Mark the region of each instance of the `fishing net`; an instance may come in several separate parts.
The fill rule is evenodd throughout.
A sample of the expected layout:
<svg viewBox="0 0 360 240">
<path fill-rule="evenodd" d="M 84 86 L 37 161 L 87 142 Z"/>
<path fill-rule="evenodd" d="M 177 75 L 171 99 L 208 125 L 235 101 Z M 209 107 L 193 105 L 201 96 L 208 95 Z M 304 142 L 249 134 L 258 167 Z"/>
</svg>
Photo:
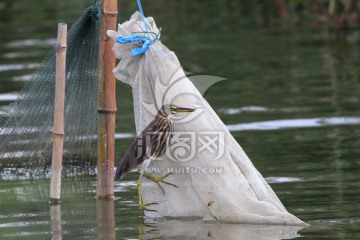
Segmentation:
<svg viewBox="0 0 360 240">
<path fill-rule="evenodd" d="M 64 165 L 74 164 L 79 165 L 93 164 L 96 155 L 97 123 L 97 101 L 99 65 L 98 61 L 99 49 L 99 35 L 98 6 L 94 5 L 86 10 L 70 30 L 68 34 L 66 69 L 65 116 Z M 31 81 L 25 85 L 18 99 L 6 109 L 4 114 L 0 116 L 0 168 L 15 169 L 22 167 L 46 167 L 51 163 L 52 145 L 52 132 L 54 108 L 56 65 L 56 52 L 54 48 L 48 55 L 34 74 Z"/>
<path fill-rule="evenodd" d="M 134 49 L 142 48 L 143 42 L 116 43 L 113 49 L 120 61 L 114 72 L 116 78 L 128 84 L 132 87 L 136 125 L 136 129 L 139 133 L 151 122 L 162 105 L 171 103 L 183 107 L 197 108 L 193 113 L 172 117 L 175 124 L 175 131 L 171 141 L 171 145 L 160 159 L 153 160 L 145 171 L 149 174 L 159 177 L 172 172 L 165 180 L 179 187 L 160 183 L 164 191 L 154 182 L 142 176 L 142 197 L 144 204 L 157 203 L 147 207 L 155 211 L 145 211 L 146 216 L 151 218 L 200 217 L 208 221 L 216 220 L 222 222 L 293 225 L 304 225 L 302 221 L 287 211 L 274 192 L 254 166 L 241 147 L 232 136 L 224 124 L 185 74 L 175 54 L 164 46 L 160 41 L 156 41 L 160 34 L 153 18 L 149 17 L 146 21 L 153 43 L 144 54 L 132 56 Z M 136 12 L 129 21 L 119 24 L 117 31 L 108 31 L 108 35 L 114 39 L 134 34 L 147 36 L 145 31 L 140 12 Z"/>
</svg>

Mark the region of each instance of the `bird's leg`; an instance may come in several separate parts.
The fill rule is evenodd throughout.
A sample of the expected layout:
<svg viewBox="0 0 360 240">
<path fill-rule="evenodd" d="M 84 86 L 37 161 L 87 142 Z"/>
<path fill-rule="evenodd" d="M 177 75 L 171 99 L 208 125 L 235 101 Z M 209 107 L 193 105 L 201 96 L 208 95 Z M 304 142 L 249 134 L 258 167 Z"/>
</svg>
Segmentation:
<svg viewBox="0 0 360 240">
<path fill-rule="evenodd" d="M 149 209 L 146 207 L 152 205 L 156 205 L 159 203 L 152 203 L 144 204 L 142 200 L 141 188 L 142 184 L 141 182 L 141 178 L 143 174 L 141 172 L 138 180 L 137 183 L 138 192 L 139 204 L 139 208 L 141 212 L 148 211 L 157 212 L 157 210 Z"/>
<path fill-rule="evenodd" d="M 159 187 L 165 196 L 165 192 L 163 188 L 160 184 L 160 182 L 174 187 L 179 188 L 178 186 L 172 183 L 171 183 L 164 181 L 165 178 L 174 173 L 171 172 L 161 177 L 155 177 L 150 175 L 146 173 L 142 173 L 144 174 L 142 175 L 151 181 L 155 182 Z"/>
</svg>

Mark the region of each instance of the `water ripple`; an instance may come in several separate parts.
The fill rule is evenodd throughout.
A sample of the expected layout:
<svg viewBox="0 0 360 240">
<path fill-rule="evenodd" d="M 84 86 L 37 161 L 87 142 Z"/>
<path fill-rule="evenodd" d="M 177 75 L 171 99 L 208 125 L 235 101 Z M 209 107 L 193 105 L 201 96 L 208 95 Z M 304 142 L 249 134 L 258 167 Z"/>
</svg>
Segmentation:
<svg viewBox="0 0 360 240">
<path fill-rule="evenodd" d="M 297 182 L 303 182 L 304 180 L 300 178 L 292 177 L 266 177 L 265 179 L 267 183 L 280 183 Z"/>
<path fill-rule="evenodd" d="M 7 93 L 3 94 L 0 94 L 0 101 L 13 101 L 17 100 L 18 96 L 18 94 L 16 93 Z"/>
<path fill-rule="evenodd" d="M 19 64 L 0 64 L 0 72 L 10 71 L 19 70 L 34 69 L 40 66 L 39 65 L 38 63 L 21 63 Z"/>
<path fill-rule="evenodd" d="M 56 40 L 55 38 L 51 38 L 49 39 L 33 39 L 17 40 L 7 43 L 7 47 L 12 48 L 20 48 L 32 46 L 43 47 L 55 46 L 56 44 Z"/>
<path fill-rule="evenodd" d="M 300 128 L 321 127 L 325 126 L 346 125 L 360 125 L 360 117 L 326 117 L 322 118 L 318 118 L 298 119 L 288 119 L 265 121 L 249 123 L 243 123 L 237 124 L 227 125 L 228 131 L 238 131 L 261 130 L 275 130 L 293 128 Z"/>
<path fill-rule="evenodd" d="M 309 128 L 329 126 L 346 125 L 360 125 L 360 117 L 326 117 L 322 118 L 297 119 L 287 119 L 266 121 L 247 123 L 241 123 L 237 124 L 227 125 L 227 127 L 231 132 L 244 131 L 257 130 L 255 131 L 277 130 L 293 128 Z M 130 133 L 119 133 L 115 134 L 115 139 L 130 139 L 135 137 L 135 135 Z"/>
<path fill-rule="evenodd" d="M 13 81 L 30 81 L 32 79 L 33 75 L 34 74 L 27 74 L 25 75 L 15 76 L 11 78 Z"/>
<path fill-rule="evenodd" d="M 299 108 L 301 107 L 285 108 L 280 108 L 278 109 L 274 108 L 270 108 L 259 106 L 243 106 L 245 107 L 235 108 L 222 108 L 217 111 L 228 115 L 234 115 L 239 114 L 243 112 L 294 112 L 307 111 L 310 109 L 306 107 Z"/>
</svg>

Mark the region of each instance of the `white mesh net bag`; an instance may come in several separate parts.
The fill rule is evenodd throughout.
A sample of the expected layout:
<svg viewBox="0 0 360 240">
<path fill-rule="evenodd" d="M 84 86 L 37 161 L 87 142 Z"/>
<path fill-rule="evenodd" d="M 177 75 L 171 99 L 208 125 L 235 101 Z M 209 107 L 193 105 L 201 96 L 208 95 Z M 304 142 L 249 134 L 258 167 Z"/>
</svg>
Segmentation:
<svg viewBox="0 0 360 240">
<path fill-rule="evenodd" d="M 152 218 L 195 217 L 214 220 L 221 222 L 292 225 L 305 225 L 302 221 L 287 211 L 274 192 L 254 166 L 241 147 L 232 136 L 221 120 L 185 74 L 175 54 L 164 46 L 161 42 L 157 41 L 151 45 L 148 51 L 141 55 L 131 56 L 132 49 L 140 46 L 134 43 L 121 44 L 116 42 L 113 50 L 120 61 L 114 72 L 116 78 L 132 86 L 136 129 L 139 133 L 153 120 L 159 108 L 164 104 L 173 104 L 177 106 L 197 109 L 189 114 L 181 114 L 172 117 L 175 124 L 171 145 L 161 159 L 151 161 L 147 169 L 148 173 L 155 176 L 163 176 L 170 172 L 174 173 L 163 179 L 179 187 L 160 183 L 164 191 L 155 183 L 142 176 L 142 197 L 144 204 L 151 203 L 159 203 L 148 207 L 157 211 L 145 211 L 145 215 Z M 115 39 L 119 36 L 128 36 L 134 33 L 144 32 L 140 13 L 136 12 L 130 20 L 118 25 L 118 31 L 108 31 L 108 35 Z M 153 19 L 149 16 L 146 20 L 153 38 L 159 31 Z"/>
</svg>

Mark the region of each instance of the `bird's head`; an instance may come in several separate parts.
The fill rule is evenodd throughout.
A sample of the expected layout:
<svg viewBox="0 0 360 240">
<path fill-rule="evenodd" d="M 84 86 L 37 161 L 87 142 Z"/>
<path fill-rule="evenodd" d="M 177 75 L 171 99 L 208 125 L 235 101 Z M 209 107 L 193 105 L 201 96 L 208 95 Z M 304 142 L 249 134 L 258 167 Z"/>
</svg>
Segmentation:
<svg viewBox="0 0 360 240">
<path fill-rule="evenodd" d="M 162 115 L 170 116 L 170 114 L 176 115 L 178 113 L 182 113 L 193 112 L 196 110 L 192 108 L 189 108 L 181 107 L 171 104 L 166 104 L 164 105 L 163 105 L 159 112 Z"/>
<path fill-rule="evenodd" d="M 170 109 L 171 114 L 184 113 L 189 112 L 193 112 L 196 110 L 192 108 L 179 107 L 175 105 L 170 104 L 169 107 L 169 111 Z"/>
</svg>

